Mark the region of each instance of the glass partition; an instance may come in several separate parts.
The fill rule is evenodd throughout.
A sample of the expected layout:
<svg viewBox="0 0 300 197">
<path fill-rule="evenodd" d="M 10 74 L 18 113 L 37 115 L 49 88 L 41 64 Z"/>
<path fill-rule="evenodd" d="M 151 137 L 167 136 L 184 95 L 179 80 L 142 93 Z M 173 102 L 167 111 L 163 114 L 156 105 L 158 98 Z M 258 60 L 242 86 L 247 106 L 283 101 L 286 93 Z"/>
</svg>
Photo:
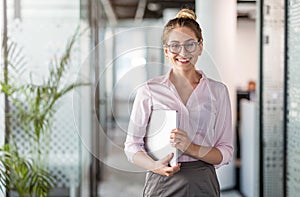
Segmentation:
<svg viewBox="0 0 300 197">
<path fill-rule="evenodd" d="M 300 147 L 300 104 L 300 72 L 299 68 L 300 56 L 300 20 L 299 22 L 300 14 L 300 1 L 287 0 L 287 62 L 287 91 L 286 89 L 287 97 L 287 138 L 286 142 L 287 152 L 286 159 L 287 157 L 286 174 L 286 182 L 287 186 L 286 191 L 287 196 L 291 197 L 299 195 L 300 187 Z"/>
<path fill-rule="evenodd" d="M 262 55 L 261 66 L 261 82 L 260 87 L 262 91 L 261 100 L 261 133 L 262 140 L 261 155 L 262 153 L 261 162 L 261 195 L 274 197 L 283 195 L 283 165 L 284 127 L 283 116 L 284 76 L 284 0 L 264 0 L 261 3 L 262 9 L 261 18 L 262 22 L 261 29 L 262 33 L 261 44 L 261 51 Z"/>
<path fill-rule="evenodd" d="M 8 43 L 11 47 L 14 42 L 17 53 L 23 59 L 14 63 L 20 74 L 18 78 L 13 79 L 15 84 L 22 85 L 31 83 L 37 85 L 45 84 L 45 82 L 50 75 L 49 68 L 54 66 L 52 61 L 56 58 L 60 61 L 59 57 L 67 51 L 66 47 L 80 24 L 80 0 L 53 0 L 49 1 L 27 0 L 18 0 L 12 1 L 8 0 L 7 3 L 8 35 Z M 79 196 L 81 180 L 81 144 L 77 129 L 74 120 L 80 116 L 73 113 L 72 93 L 68 93 L 57 104 L 58 110 L 49 126 L 50 131 L 49 136 L 42 136 L 43 142 L 41 146 L 46 149 L 42 156 L 48 166 L 49 172 L 55 177 L 55 188 L 51 191 L 51 195 L 58 196 Z M 17 147 L 21 154 L 27 157 L 36 158 L 31 148 L 35 146 L 33 140 L 34 136 L 28 134 L 23 127 L 17 124 L 18 117 L 15 116 L 20 106 L 14 105 L 14 102 L 10 102 L 10 113 L 11 115 L 9 124 L 10 130 L 10 144 L 16 143 Z M 58 87 L 62 88 L 71 83 L 76 79 L 78 69 L 80 65 L 80 41 L 76 39 L 71 52 L 70 62 L 67 71 Z M 23 106 L 25 109 L 29 106 L 24 100 Z M 10 67 L 11 73 L 14 67 Z"/>
</svg>

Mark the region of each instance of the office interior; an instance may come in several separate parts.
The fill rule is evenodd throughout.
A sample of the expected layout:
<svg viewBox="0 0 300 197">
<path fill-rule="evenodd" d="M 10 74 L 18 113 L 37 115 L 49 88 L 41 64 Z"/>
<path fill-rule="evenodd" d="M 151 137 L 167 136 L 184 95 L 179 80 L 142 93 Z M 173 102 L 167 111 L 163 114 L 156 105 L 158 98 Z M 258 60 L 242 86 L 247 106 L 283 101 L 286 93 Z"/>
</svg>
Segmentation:
<svg viewBox="0 0 300 197">
<path fill-rule="evenodd" d="M 148 79 L 165 73 L 170 69 L 170 65 L 163 55 L 161 40 L 162 29 L 167 20 L 174 17 L 180 8 L 187 7 L 195 10 L 204 35 L 204 51 L 196 67 L 204 71 L 208 77 L 225 83 L 229 90 L 232 105 L 233 123 L 233 131 L 235 138 L 235 153 L 231 163 L 217 170 L 221 188 L 221 196 L 245 196 L 249 197 L 266 196 L 297 196 L 300 190 L 300 147 L 299 143 L 300 111 L 299 51 L 300 41 L 300 0 L 294 0 L 186 0 L 138 0 L 57 0 L 49 1 L 27 0 L 3 0 L 0 5 L 1 45 L 1 72 L 0 148 L 5 144 L 15 145 L 21 156 L 32 158 L 32 137 L 17 122 L 20 105 L 14 105 L 13 98 L 3 92 L 5 82 L 13 80 L 15 86 L 30 84 L 43 86 L 50 76 L 49 69 L 56 61 L 60 61 L 68 48 L 70 41 L 74 40 L 65 72 L 60 81 L 58 89 L 77 82 L 83 84 L 64 95 L 57 103 L 48 131 L 42 138 L 47 153 L 44 157 L 48 172 L 55 178 L 53 188 L 49 190 L 49 196 L 62 197 L 83 197 L 142 196 L 145 171 L 128 162 L 124 154 L 123 149 L 127 126 L 136 89 Z M 0 196 L 20 196 L 15 188 L 6 189 L 1 181 Z M 9 79 L 7 73 L 19 74 Z M 25 97 L 22 106 L 29 107 Z M 0 168 L 6 169 L 2 162 Z"/>
</svg>

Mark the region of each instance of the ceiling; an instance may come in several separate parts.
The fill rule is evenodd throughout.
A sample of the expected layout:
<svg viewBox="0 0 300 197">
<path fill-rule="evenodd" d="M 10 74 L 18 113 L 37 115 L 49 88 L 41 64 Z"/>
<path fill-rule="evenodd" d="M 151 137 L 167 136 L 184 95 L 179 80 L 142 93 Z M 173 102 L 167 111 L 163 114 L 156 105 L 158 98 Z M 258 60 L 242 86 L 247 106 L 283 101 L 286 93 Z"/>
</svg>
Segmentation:
<svg viewBox="0 0 300 197">
<path fill-rule="evenodd" d="M 163 12 L 165 9 L 176 8 L 174 9 L 189 8 L 195 10 L 195 0 L 101 0 L 102 3 L 110 21 L 114 22 L 129 19 L 139 20 L 148 19 L 159 19 L 163 17 Z M 244 17 L 251 18 L 255 17 L 256 9 L 256 0 L 237 0 L 237 17 Z"/>
<path fill-rule="evenodd" d="M 162 17 L 163 15 L 163 10 L 169 8 L 178 8 L 178 9 L 186 7 L 189 8 L 194 9 L 195 5 L 195 0 L 109 0 L 109 2 L 111 6 L 114 13 L 115 17 L 118 20 L 129 19 L 158 19 Z"/>
</svg>

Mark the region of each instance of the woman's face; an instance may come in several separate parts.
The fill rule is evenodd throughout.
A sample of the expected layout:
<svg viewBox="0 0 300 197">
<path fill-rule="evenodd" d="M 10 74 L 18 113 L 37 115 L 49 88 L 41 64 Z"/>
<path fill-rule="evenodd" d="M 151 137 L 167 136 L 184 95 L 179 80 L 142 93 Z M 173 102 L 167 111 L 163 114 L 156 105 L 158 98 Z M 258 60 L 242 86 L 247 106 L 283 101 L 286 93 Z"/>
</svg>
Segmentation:
<svg viewBox="0 0 300 197">
<path fill-rule="evenodd" d="M 194 69 L 194 65 L 196 64 L 198 57 L 201 53 L 203 48 L 203 46 L 202 42 L 198 43 L 198 40 L 194 32 L 190 28 L 186 27 L 180 27 L 173 29 L 169 34 L 169 35 L 165 48 L 164 47 L 164 52 L 166 56 L 171 62 L 173 66 L 173 68 L 181 70 L 185 70 Z"/>
</svg>

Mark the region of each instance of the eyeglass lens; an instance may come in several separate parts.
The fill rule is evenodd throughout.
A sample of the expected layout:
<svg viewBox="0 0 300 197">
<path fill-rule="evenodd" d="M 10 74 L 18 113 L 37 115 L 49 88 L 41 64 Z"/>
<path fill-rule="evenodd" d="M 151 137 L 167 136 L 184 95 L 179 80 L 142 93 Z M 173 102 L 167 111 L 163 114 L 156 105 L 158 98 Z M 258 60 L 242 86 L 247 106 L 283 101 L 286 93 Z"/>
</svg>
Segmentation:
<svg viewBox="0 0 300 197">
<path fill-rule="evenodd" d="M 180 53 L 181 49 L 182 51 L 182 46 L 184 47 L 185 51 L 189 52 L 190 53 L 194 52 L 196 50 L 198 43 L 196 42 L 191 42 L 189 43 L 183 44 L 173 43 L 169 45 L 168 45 L 170 52 L 175 53 Z"/>
</svg>

